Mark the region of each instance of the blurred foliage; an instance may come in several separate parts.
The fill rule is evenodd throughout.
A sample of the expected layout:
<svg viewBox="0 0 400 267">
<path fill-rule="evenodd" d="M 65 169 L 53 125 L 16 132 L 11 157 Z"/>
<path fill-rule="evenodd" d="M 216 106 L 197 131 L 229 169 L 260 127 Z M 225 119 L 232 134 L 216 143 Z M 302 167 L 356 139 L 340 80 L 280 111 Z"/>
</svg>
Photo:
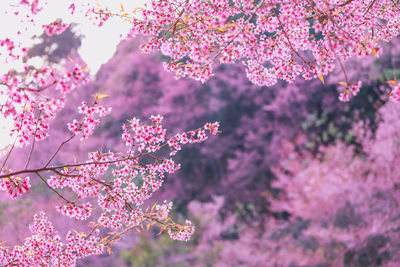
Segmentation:
<svg viewBox="0 0 400 267">
<path fill-rule="evenodd" d="M 180 243 L 178 244 L 170 238 L 167 234 L 163 234 L 158 238 L 141 238 L 139 242 L 135 244 L 134 248 L 129 251 L 121 251 L 121 256 L 129 265 L 134 266 L 143 267 L 164 266 L 162 267 L 171 266 L 182 267 L 187 265 L 183 262 L 175 262 L 171 264 L 164 262 L 172 256 L 177 254 L 181 254 L 189 252 L 193 249 L 193 244 Z"/>
<path fill-rule="evenodd" d="M 190 266 L 193 261 L 202 262 L 203 266 L 214 266 L 215 258 L 217 257 L 218 247 L 213 248 L 215 251 L 211 250 L 196 256 L 196 260 L 187 256 L 199 245 L 200 238 L 204 230 L 199 226 L 189 242 L 178 242 L 171 239 L 166 232 L 159 235 L 155 232 L 158 230 L 142 233 L 132 249 L 128 250 L 123 250 L 119 253 L 127 266 L 144 267 L 152 267 L 156 266 L 163 267 L 181 267 Z M 194 218 L 192 218 L 196 227 L 200 224 L 198 220 Z"/>
<path fill-rule="evenodd" d="M 341 104 L 343 107 L 339 106 L 332 110 L 327 110 L 321 105 L 316 107 L 313 113 L 309 114 L 306 119 L 301 124 L 302 131 L 306 135 L 307 141 L 304 148 L 317 154 L 319 146 L 326 146 L 334 143 L 339 140 L 349 145 L 355 145 L 359 153 L 361 150 L 361 144 L 357 142 L 352 130 L 355 122 L 362 122 L 363 126 L 373 131 L 373 134 L 376 129 L 379 118 L 377 112 L 381 106 L 388 101 L 382 97 L 385 92 L 379 87 L 383 86 L 382 82 L 376 82 L 370 85 L 362 87 L 358 95 L 352 98 L 350 102 Z M 327 90 L 337 91 L 336 86 L 330 86 Z"/>
</svg>

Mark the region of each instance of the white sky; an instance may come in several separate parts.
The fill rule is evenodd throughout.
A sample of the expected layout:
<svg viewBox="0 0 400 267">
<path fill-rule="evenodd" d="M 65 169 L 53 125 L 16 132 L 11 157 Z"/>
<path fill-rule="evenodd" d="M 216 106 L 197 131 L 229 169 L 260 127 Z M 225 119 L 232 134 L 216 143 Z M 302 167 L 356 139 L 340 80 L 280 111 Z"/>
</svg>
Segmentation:
<svg viewBox="0 0 400 267">
<path fill-rule="evenodd" d="M 75 22 L 79 25 L 75 29 L 80 33 L 84 35 L 81 46 L 78 52 L 90 69 L 92 76 L 97 72 L 101 65 L 108 61 L 115 52 L 117 44 L 120 42 L 122 36 L 126 35 L 129 30 L 129 23 L 119 18 L 112 18 L 102 27 L 93 26 L 93 23 L 83 16 L 78 10 L 79 5 L 85 2 L 94 2 L 100 4 L 101 7 L 107 7 L 112 11 L 120 11 L 122 2 L 124 9 L 128 12 L 138 7 L 143 7 L 145 3 L 151 2 L 148 0 L 122 0 L 118 1 L 112 0 L 49 0 L 45 7 L 36 17 L 36 21 L 37 27 L 28 33 L 24 32 L 20 35 L 15 34 L 24 26 L 10 10 L 10 4 L 14 4 L 20 2 L 20 0 L 0 0 L 0 22 L 2 26 L 0 28 L 0 39 L 7 37 L 20 41 L 26 46 L 32 45 L 31 35 L 39 35 L 43 32 L 41 26 L 52 22 L 61 17 L 65 23 Z M 6 121 L 0 114 L 0 157 L 1 155 L 1 149 L 10 144 L 12 141 L 8 134 L 11 125 L 11 121 Z M 7 64 L 0 64 L 0 73 L 7 72 L 11 67 Z M 72 2 L 78 7 L 72 17 L 68 8 Z M 44 0 L 39 1 L 44 2 Z"/>
</svg>

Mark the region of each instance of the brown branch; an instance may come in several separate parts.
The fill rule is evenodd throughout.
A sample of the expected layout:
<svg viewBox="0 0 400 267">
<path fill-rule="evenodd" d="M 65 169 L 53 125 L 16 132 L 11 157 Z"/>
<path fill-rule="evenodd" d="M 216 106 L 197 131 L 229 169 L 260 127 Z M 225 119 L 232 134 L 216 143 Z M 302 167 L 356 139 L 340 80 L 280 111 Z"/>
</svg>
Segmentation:
<svg viewBox="0 0 400 267">
<path fill-rule="evenodd" d="M 56 190 L 49 185 L 44 177 L 41 176 L 39 172 L 36 172 L 36 173 L 45 184 L 48 188 L 55 192 L 57 195 L 68 203 L 75 203 L 67 199 L 63 196 Z"/>
<path fill-rule="evenodd" d="M 18 135 L 16 135 L 14 142 L 6 157 L 5 161 L 4 161 L 1 169 L 3 169 L 5 165 L 8 160 L 10 155 L 15 147 L 16 142 L 18 137 Z M 19 121 L 20 124 L 22 122 L 22 118 L 20 118 Z M 26 104 L 25 102 L 23 109 L 25 109 L 26 108 Z M 15 133 L 16 132 L 12 133 L 15 134 Z"/>
<path fill-rule="evenodd" d="M 17 89 L 21 91 L 24 90 L 22 91 L 27 91 L 35 93 L 38 93 L 43 91 L 56 84 L 57 84 L 57 82 L 59 81 L 55 80 L 53 82 L 42 87 L 36 88 L 38 89 L 27 87 L 21 87 Z"/>
<path fill-rule="evenodd" d="M 182 9 L 182 10 L 178 15 L 177 21 L 175 22 L 173 26 L 172 36 L 173 38 L 176 30 L 176 28 L 180 20 L 180 18 L 183 14 L 185 10 L 186 9 Z"/>
<path fill-rule="evenodd" d="M 72 164 L 67 164 L 58 166 L 50 167 L 45 167 L 33 169 L 28 169 L 12 172 L 5 174 L 0 175 L 0 179 L 20 174 L 33 173 L 49 171 L 53 171 L 54 173 L 58 169 L 68 168 L 73 167 L 79 167 L 93 164 L 95 165 L 106 164 L 110 164 L 128 160 L 132 160 L 150 154 L 150 152 L 146 152 L 148 153 L 144 153 L 131 157 L 127 157 L 125 158 L 108 161 L 101 162 L 95 161 L 82 163 Z"/>
<path fill-rule="evenodd" d="M 38 125 L 40 117 L 42 111 L 41 110 L 39 111 L 38 120 L 36 122 L 34 136 L 33 134 L 33 139 L 31 149 L 26 163 L 24 169 L 28 169 L 27 168 L 31 159 L 32 154 L 35 146 L 36 139 L 36 135 L 38 127 Z"/>
<path fill-rule="evenodd" d="M 10 155 L 15 147 L 16 142 L 17 138 L 16 138 L 12 146 L 8 152 L 6 157 L 4 161 L 0 170 L 3 169 L 8 160 L 10 156 Z"/>
<path fill-rule="evenodd" d="M 339 7 L 343 7 L 346 6 L 346 5 L 351 3 L 352 2 L 354 1 L 352 0 L 347 0 L 347 1 L 343 3 L 338 5 Z"/>
<path fill-rule="evenodd" d="M 75 135 L 74 133 L 73 135 L 72 135 L 66 140 L 61 143 L 55 152 L 45 165 L 44 167 L 47 167 L 50 163 L 55 157 L 64 145 L 72 139 Z"/>
<path fill-rule="evenodd" d="M 65 174 L 55 169 L 51 170 L 49 170 L 55 173 L 60 176 L 69 177 L 82 177 L 82 175 L 78 174 Z"/>
<path fill-rule="evenodd" d="M 366 10 L 363 15 L 364 16 L 367 14 L 372 7 L 376 1 L 377 0 L 372 0 L 368 6 Z"/>
<path fill-rule="evenodd" d="M 341 69 L 343 71 L 346 81 L 348 87 L 349 85 L 349 81 L 346 71 L 342 62 L 339 56 L 338 59 Z"/>
</svg>

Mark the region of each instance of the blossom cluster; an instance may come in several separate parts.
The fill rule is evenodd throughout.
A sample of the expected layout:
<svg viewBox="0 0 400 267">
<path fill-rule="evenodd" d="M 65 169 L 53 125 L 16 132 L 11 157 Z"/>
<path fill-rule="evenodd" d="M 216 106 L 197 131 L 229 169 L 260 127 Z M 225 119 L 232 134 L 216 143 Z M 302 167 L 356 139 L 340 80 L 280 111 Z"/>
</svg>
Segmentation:
<svg viewBox="0 0 400 267">
<path fill-rule="evenodd" d="M 1 77 L 0 92 L 0 96 L 4 96 L 5 100 L 1 110 L 5 117 L 11 116 L 14 122 L 14 126 L 10 133 L 15 136 L 18 146 L 28 146 L 32 141 L 32 137 L 37 141 L 42 140 L 48 136 L 49 126 L 52 119 L 54 119 L 56 113 L 64 107 L 65 98 L 66 94 L 81 85 L 88 82 L 83 68 L 77 65 L 74 70 L 61 75 L 57 75 L 55 70 L 49 67 L 44 67 L 40 69 L 35 69 L 28 66 L 25 67 L 25 73 L 18 74 L 16 73 L 7 73 Z M 50 97 L 46 93 L 46 98 L 41 95 L 42 92 L 48 92 L 54 90 L 60 90 L 62 96 Z"/>
<path fill-rule="evenodd" d="M 30 187 L 31 187 L 30 182 L 30 178 L 28 177 L 23 178 L 14 176 L 11 177 L 7 177 L 3 179 L 0 180 L 0 190 L 6 191 L 12 199 L 16 199 L 20 196 L 28 191 L 29 191 Z"/>
<path fill-rule="evenodd" d="M 84 101 L 80 104 L 82 105 L 78 107 L 78 112 L 84 115 L 82 122 L 79 122 L 75 119 L 70 123 L 67 124 L 68 128 L 72 133 L 76 135 L 82 132 L 81 140 L 85 140 L 91 135 L 93 134 L 95 128 L 101 121 L 95 117 L 104 117 L 107 113 L 111 112 L 111 108 L 106 108 L 99 104 L 96 96 L 95 102 L 91 105 Z"/>
<path fill-rule="evenodd" d="M 0 263 L 4 266 L 74 266 L 77 259 L 100 253 L 104 250 L 104 245 L 99 242 L 101 239 L 98 235 L 98 229 L 93 232 L 97 234 L 88 236 L 82 233 L 78 233 L 68 232 L 66 238 L 66 243 L 61 242 L 61 238 L 57 231 L 55 231 L 51 223 L 44 212 L 40 212 L 34 216 L 34 223 L 30 225 L 31 231 L 34 235 L 26 239 L 22 246 L 17 246 L 12 250 L 2 247 L 0 249 Z"/>
<path fill-rule="evenodd" d="M 346 85 L 344 92 L 340 93 L 339 98 L 339 100 L 343 102 L 347 102 L 350 100 L 350 96 L 353 95 L 353 96 L 357 95 L 360 90 L 362 85 L 361 81 L 359 81 L 356 83 L 351 85 L 347 85 L 347 83 L 342 84 L 345 85 Z"/>
<path fill-rule="evenodd" d="M 14 120 L 14 126 L 10 133 L 16 140 L 16 145 L 21 147 L 29 145 L 34 141 L 39 141 L 45 139 L 48 135 L 50 121 L 54 119 L 55 115 L 64 105 L 66 94 L 88 81 L 86 73 L 87 69 L 75 63 L 72 70 L 62 67 L 45 64 L 41 67 L 36 67 L 25 62 L 25 57 L 27 50 L 19 40 L 7 38 L 0 41 L 0 61 L 5 64 L 11 64 L 22 65 L 21 70 L 12 70 L 0 76 L 0 112 L 5 118 L 10 117 Z M 42 10 L 38 0 L 22 0 L 14 13 L 18 17 L 24 20 L 27 18 L 33 18 L 26 22 L 26 27 L 25 31 L 29 31 L 35 23 L 33 19 L 37 13 Z M 44 26 L 45 30 L 50 34 L 59 34 L 66 25 L 56 21 L 57 22 Z M 19 30 L 17 36 L 22 35 Z M 23 7 L 28 8 L 26 11 Z"/>
<path fill-rule="evenodd" d="M 85 220 L 89 218 L 91 214 L 92 206 L 90 203 L 86 203 L 82 205 L 77 205 L 74 203 L 67 203 L 65 204 L 57 207 L 57 210 L 63 214 L 69 217 L 74 218 L 81 220 Z"/>
<path fill-rule="evenodd" d="M 193 233 L 194 233 L 194 227 L 190 221 L 188 220 L 186 220 L 186 225 L 184 226 L 178 231 L 169 230 L 168 232 L 170 237 L 175 240 L 188 241 Z"/>
<path fill-rule="evenodd" d="M 102 17 L 117 16 L 133 21 L 132 33 L 148 35 L 150 39 L 141 47 L 144 52 L 160 51 L 171 59 L 163 64 L 166 70 L 175 72 L 178 77 L 186 76 L 205 82 L 213 75 L 213 70 L 217 64 L 241 62 L 245 65 L 248 78 L 256 85 L 272 86 L 280 80 L 291 82 L 298 77 L 309 79 L 318 77 L 323 81 L 323 76 L 332 71 L 337 60 L 342 63 L 352 57 L 378 56 L 383 52 L 379 40 L 389 41 L 398 35 L 400 29 L 397 20 L 400 10 L 392 0 L 376 1 L 353 0 L 349 1 L 334 0 L 290 1 L 232 1 L 228 0 L 198 1 L 152 0 L 150 5 L 143 9 L 134 10 L 131 15 L 124 10 L 114 13 L 104 8 L 96 8 L 94 14 L 98 14 L 97 19 L 103 22 Z M 340 98 L 346 102 L 350 95 L 347 90 Z M 351 93 L 358 91 L 357 85 Z M 347 85 L 355 82 L 346 80 Z"/>
<path fill-rule="evenodd" d="M 177 134 L 172 138 L 168 140 L 168 144 L 171 150 L 170 155 L 174 155 L 178 152 L 177 151 L 181 150 L 181 145 L 189 143 L 200 143 L 206 140 L 207 139 L 206 130 L 210 131 L 211 134 L 217 134 L 218 132 L 219 127 L 219 123 L 218 122 L 211 124 L 212 123 L 208 123 L 202 128 L 204 129 L 198 129 L 194 131 L 190 131 L 186 133 L 178 134 Z"/>
<path fill-rule="evenodd" d="M 47 25 L 43 25 L 43 27 L 47 35 L 51 36 L 57 34 L 61 34 L 68 26 L 68 24 L 64 23 L 60 20 L 57 20 Z"/>
<path fill-rule="evenodd" d="M 151 125 L 142 124 L 137 118 L 129 119 L 130 125 L 124 125 L 122 139 L 126 146 L 126 153 L 100 152 L 90 152 L 86 162 L 59 166 L 50 166 L 33 171 L 42 178 L 48 170 L 53 173 L 47 180 L 46 185 L 58 194 L 64 203 L 55 207 L 62 215 L 80 220 L 86 220 L 93 216 L 92 212 L 95 208 L 93 198 L 97 199 L 97 206 L 101 208 L 99 216 L 95 221 L 92 231 L 88 234 L 80 232 L 68 232 L 65 245 L 54 230 L 43 213 L 37 215 L 31 230 L 34 235 L 21 247 L 17 247 L 11 252 L 0 246 L 0 251 L 4 252 L 2 262 L 15 262 L 34 265 L 40 262 L 46 265 L 54 265 L 59 262 L 74 265 L 76 260 L 89 255 L 102 253 L 105 247 L 109 248 L 112 242 L 127 231 L 145 225 L 149 227 L 155 225 L 168 232 L 171 237 L 176 240 L 188 240 L 194 231 L 194 226 L 188 221 L 183 226 L 174 222 L 167 216 L 172 207 L 172 202 L 153 205 L 151 209 L 143 210 L 141 206 L 148 199 L 161 187 L 166 174 L 175 172 L 181 166 L 174 162 L 172 158 L 159 156 L 164 154 L 162 150 L 168 150 L 170 140 L 174 140 L 182 144 L 202 142 L 207 139 L 207 133 L 218 134 L 218 123 L 207 123 L 204 127 L 191 131 L 177 134 L 172 137 L 166 137 L 166 131 L 162 124 L 162 115 L 150 116 Z M 0 176 L 1 180 L 6 187 L 12 182 L 13 194 L 17 197 L 22 193 L 24 189 L 29 190 L 29 177 L 23 180 L 7 178 L 15 176 L 11 170 L 3 170 Z M 98 105 L 98 95 L 93 106 L 83 102 L 78 111 L 88 117 L 94 114 L 103 115 L 107 113 L 107 109 Z M 99 234 L 101 227 L 111 229 L 106 238 L 101 238 Z M 185 136 L 195 136 L 194 141 L 185 140 Z M 67 188 L 71 190 L 58 191 L 59 188 Z M 32 240 L 39 243 L 32 247 Z M 71 201 L 72 196 L 77 200 Z M 85 198 L 89 201 L 84 203 Z"/>
<path fill-rule="evenodd" d="M 172 208 L 173 204 L 172 202 L 167 202 L 165 199 L 164 202 L 161 204 L 157 204 L 155 208 L 156 211 L 161 212 L 159 213 L 163 215 L 159 218 L 162 220 L 164 220 L 168 218 L 168 214 L 169 212 Z"/>
</svg>

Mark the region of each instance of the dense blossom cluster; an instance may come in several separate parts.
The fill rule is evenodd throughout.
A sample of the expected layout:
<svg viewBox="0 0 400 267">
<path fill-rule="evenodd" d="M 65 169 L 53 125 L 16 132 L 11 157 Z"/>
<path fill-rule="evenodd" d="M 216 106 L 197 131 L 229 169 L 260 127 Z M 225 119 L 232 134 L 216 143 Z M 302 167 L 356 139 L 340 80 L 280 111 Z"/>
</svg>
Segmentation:
<svg viewBox="0 0 400 267">
<path fill-rule="evenodd" d="M 104 245 L 100 243 L 100 237 L 96 237 L 93 235 L 87 236 L 82 233 L 78 233 L 68 232 L 66 239 L 66 243 L 61 242 L 61 238 L 56 230 L 55 231 L 51 223 L 43 212 L 41 212 L 34 217 L 34 223 L 30 225 L 31 231 L 34 235 L 26 240 L 22 246 L 16 246 L 12 252 L 2 247 L 0 250 L 0 263 L 5 266 L 11 266 L 15 265 L 20 266 L 74 266 L 77 259 L 100 253 L 104 250 Z M 96 229 L 94 232 L 98 232 Z"/>
<path fill-rule="evenodd" d="M 12 199 L 16 199 L 23 194 L 29 190 L 31 186 L 30 183 L 30 178 L 28 177 L 23 178 L 19 177 L 6 177 L 0 181 L 0 190 L 6 191 Z"/>
<path fill-rule="evenodd" d="M 89 218 L 91 214 L 92 206 L 90 203 L 86 203 L 82 205 L 75 205 L 72 203 L 68 203 L 57 207 L 57 210 L 62 213 L 62 214 L 72 218 L 76 218 L 81 220 L 85 220 Z"/>
<path fill-rule="evenodd" d="M 122 135 L 123 139 L 126 141 L 126 145 L 137 146 L 137 150 L 141 152 L 145 150 L 148 152 L 154 152 L 160 148 L 160 143 L 166 141 L 165 131 L 162 127 L 162 123 L 163 117 L 159 115 L 150 117 L 153 125 L 149 126 L 140 127 L 138 118 L 130 120 L 133 136 L 129 131 L 127 126 L 123 126 L 124 131 Z M 208 123 L 202 128 L 180 134 L 177 134 L 173 137 L 168 139 L 167 143 L 171 150 L 170 156 L 174 155 L 181 149 L 181 145 L 189 143 L 201 143 L 207 139 L 206 131 L 208 131 L 212 134 L 218 134 L 219 122 L 212 123 Z M 173 165 L 169 164 L 164 164 L 161 168 L 166 168 Z"/>
<path fill-rule="evenodd" d="M 38 141 L 42 140 L 48 136 L 49 124 L 59 110 L 64 106 L 65 98 L 65 94 L 86 82 L 87 80 L 80 67 L 76 66 L 74 70 L 61 76 L 57 76 L 54 70 L 48 67 L 40 69 L 36 69 L 26 66 L 26 71 L 20 74 L 9 72 L 1 77 L 0 92 L 0 96 L 3 96 L 5 100 L 1 104 L 2 112 L 6 117 L 11 116 L 14 121 L 14 127 L 10 134 L 15 136 L 17 144 L 21 146 L 29 145 L 32 141 L 31 137 Z M 52 89 L 61 91 L 62 95 L 58 97 L 52 97 L 47 94 L 45 98 L 40 94 L 45 91 L 48 92 Z"/>
<path fill-rule="evenodd" d="M 400 33 L 397 21 L 399 10 L 397 4 L 390 0 L 378 1 L 357 0 L 345 1 L 339 0 L 283 1 L 237 1 L 220 0 L 206 1 L 183 0 L 175 1 L 153 0 L 148 8 L 135 10 L 132 16 L 124 10 L 114 13 L 104 9 L 97 10 L 96 14 L 101 14 L 104 21 L 110 16 L 116 15 L 133 21 L 132 33 L 148 35 L 150 39 L 141 47 L 144 52 L 160 51 L 171 59 L 163 65 L 167 70 L 174 71 L 178 77 L 187 76 L 203 82 L 212 77 L 214 66 L 218 63 L 232 63 L 240 61 L 245 65 L 248 78 L 255 84 L 271 86 L 282 80 L 291 82 L 299 76 L 308 79 L 319 77 L 323 82 L 323 76 L 333 70 L 335 62 L 339 61 L 344 73 L 343 62 L 354 56 L 360 57 L 381 54 L 380 40 L 389 41 Z M 346 101 L 359 90 L 359 83 L 345 79 L 346 89 L 339 99 Z"/>
<path fill-rule="evenodd" d="M 37 215 L 36 220 L 41 222 L 32 226 L 32 232 L 37 234 L 29 239 L 39 242 L 38 246 L 30 247 L 26 244 L 22 247 L 15 247 L 12 253 L 3 248 L 3 263 L 11 264 L 15 260 L 24 264 L 55 264 L 55 259 L 72 263 L 77 259 L 93 254 L 102 253 L 103 249 L 129 230 L 144 225 L 157 225 L 163 230 L 168 230 L 170 236 L 176 240 L 188 240 L 194 231 L 194 227 L 188 220 L 184 226 L 176 224 L 167 216 L 172 207 L 172 203 L 154 204 L 150 211 L 143 211 L 141 205 L 148 199 L 161 187 L 165 174 L 174 172 L 179 169 L 180 165 L 175 163 L 171 158 L 163 158 L 154 153 L 168 148 L 171 139 L 177 140 L 183 144 L 182 138 L 179 139 L 175 136 L 186 136 L 201 133 L 193 142 L 198 143 L 207 139 L 206 133 L 218 134 L 218 123 L 208 124 L 201 128 L 184 133 L 178 134 L 171 138 L 166 137 L 166 131 L 162 125 L 162 116 L 151 116 L 151 125 L 145 125 L 135 118 L 129 120 L 130 124 L 123 127 L 124 131 L 122 136 L 127 148 L 125 153 L 109 153 L 95 152 L 89 153 L 89 158 L 86 162 L 59 166 L 47 167 L 31 170 L 23 170 L 22 173 L 36 173 L 42 178 L 46 172 L 53 173 L 45 184 L 56 193 L 65 203 L 56 208 L 63 215 L 81 220 L 90 218 L 94 207 L 90 201 L 82 204 L 68 199 L 72 196 L 67 196 L 56 190 L 60 188 L 70 188 L 79 201 L 86 198 L 97 198 L 97 203 L 102 211 L 90 234 L 68 232 L 66 244 L 61 243 L 59 236 L 55 242 L 52 227 L 43 214 Z M 9 191 L 11 196 L 15 198 L 29 189 L 29 178 L 21 179 L 14 176 L 15 172 L 3 170 L 0 176 L 3 188 Z M 100 106 L 93 107 L 84 102 L 78 111 L 88 116 L 98 113 L 104 115 L 107 110 Z M 107 239 L 102 239 L 99 234 L 100 227 L 111 228 L 114 232 L 108 234 Z M 23 254 L 22 258 L 15 256 L 16 251 Z M 152 164 L 141 159 L 146 158 L 153 160 Z M 112 169 L 112 177 L 108 177 L 108 169 Z M 46 235 L 36 235 L 48 231 Z M 73 256 L 64 257 L 72 252 Z M 48 247 L 49 240 L 53 243 Z"/>
</svg>

